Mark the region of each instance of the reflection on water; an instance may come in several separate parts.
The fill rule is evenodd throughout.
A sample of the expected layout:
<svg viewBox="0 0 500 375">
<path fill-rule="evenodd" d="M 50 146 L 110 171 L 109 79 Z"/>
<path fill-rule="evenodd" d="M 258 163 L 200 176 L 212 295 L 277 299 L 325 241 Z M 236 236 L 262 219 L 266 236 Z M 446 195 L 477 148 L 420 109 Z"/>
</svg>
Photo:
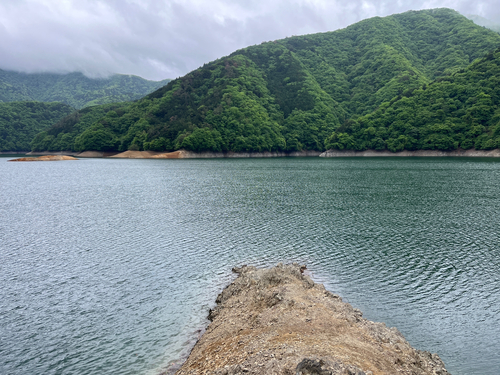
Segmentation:
<svg viewBox="0 0 500 375">
<path fill-rule="evenodd" d="M 207 312 L 221 288 L 232 279 L 230 268 L 243 263 L 264 266 L 292 260 L 307 264 L 315 279 L 365 312 L 365 317 L 397 327 L 415 347 L 439 353 L 453 374 L 496 374 L 500 365 L 500 255 L 499 251 L 500 161 L 480 159 L 348 159 L 136 160 L 83 159 L 75 162 L 30 163 L 6 163 L 6 158 L 0 158 L 0 176 L 2 183 L 0 206 L 0 374 L 156 374 L 184 354 L 206 322 Z"/>
</svg>

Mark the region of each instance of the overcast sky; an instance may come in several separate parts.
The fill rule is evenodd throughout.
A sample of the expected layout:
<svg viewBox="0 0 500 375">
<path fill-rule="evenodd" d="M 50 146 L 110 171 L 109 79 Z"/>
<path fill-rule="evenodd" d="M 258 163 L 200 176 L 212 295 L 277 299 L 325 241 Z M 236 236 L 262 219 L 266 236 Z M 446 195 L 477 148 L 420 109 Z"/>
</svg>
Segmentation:
<svg viewBox="0 0 500 375">
<path fill-rule="evenodd" d="M 442 7 L 452 8 L 464 14 L 476 14 L 495 21 L 500 20 L 500 0 L 471 1 L 421 0 L 412 1 L 402 0 L 387 1 L 377 0 L 169 0 L 0 0 L 0 69 L 33 72 L 47 71 L 54 72 L 80 71 L 90 76 L 100 76 L 112 73 L 132 74 L 155 80 L 179 77 L 206 63 L 243 47 L 295 35 L 335 30 L 369 17 L 389 15 L 406 11 Z"/>
</svg>

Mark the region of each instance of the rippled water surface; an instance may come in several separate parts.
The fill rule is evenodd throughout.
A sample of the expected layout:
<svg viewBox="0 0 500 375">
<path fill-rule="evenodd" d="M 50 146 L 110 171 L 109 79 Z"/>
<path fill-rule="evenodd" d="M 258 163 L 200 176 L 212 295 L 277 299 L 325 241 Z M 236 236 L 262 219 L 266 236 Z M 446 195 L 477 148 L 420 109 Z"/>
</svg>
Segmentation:
<svg viewBox="0 0 500 375">
<path fill-rule="evenodd" d="M 325 159 L 315 158 L 216 160 L 130 160 L 84 159 L 72 162 L 6 163 L 7 158 L 0 158 L 0 374 L 24 375 L 29 374 L 158 374 L 188 350 L 221 288 L 232 279 L 230 268 L 244 263 L 262 266 L 291 261 L 306 263 L 314 278 L 364 312 L 365 317 L 397 327 L 415 347 L 439 353 L 452 374 L 497 375 L 500 367 L 500 161 L 481 159 Z"/>
</svg>

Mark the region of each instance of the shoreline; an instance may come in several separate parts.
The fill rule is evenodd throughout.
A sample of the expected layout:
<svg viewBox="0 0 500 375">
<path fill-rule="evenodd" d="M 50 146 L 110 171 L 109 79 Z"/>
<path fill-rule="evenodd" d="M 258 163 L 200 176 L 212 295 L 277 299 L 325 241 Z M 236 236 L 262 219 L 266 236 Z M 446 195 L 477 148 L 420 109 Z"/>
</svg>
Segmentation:
<svg viewBox="0 0 500 375">
<path fill-rule="evenodd" d="M 181 150 L 170 152 L 140 151 L 110 152 L 95 151 L 73 152 L 68 151 L 50 152 L 29 152 L 24 155 L 28 156 L 37 155 L 58 155 L 73 156 L 81 158 L 110 158 L 133 159 L 210 159 L 214 158 L 218 159 L 231 158 L 271 158 L 294 157 L 318 157 L 327 158 L 350 157 L 473 157 L 500 158 L 500 149 L 486 150 L 480 150 L 470 149 L 468 150 L 459 149 L 450 151 L 429 150 L 403 151 L 394 153 L 386 150 L 382 151 L 370 150 L 361 151 L 347 150 L 328 150 L 324 152 L 316 151 L 276 152 L 196 152 Z M 14 153 L 4 152 L 0 154 L 8 155 Z M 24 153 L 15 153 L 21 155 Z"/>
<path fill-rule="evenodd" d="M 197 159 L 220 158 L 265 158 L 288 157 L 316 157 L 320 156 L 321 152 L 308 150 L 307 151 L 285 152 L 243 152 L 239 153 L 235 152 L 196 152 L 181 150 L 170 152 L 142 151 L 133 151 L 129 150 L 124 152 L 109 152 L 95 151 L 73 152 L 69 151 L 47 152 L 29 152 L 25 154 L 30 156 L 39 155 L 60 155 L 75 156 L 81 158 L 110 158 L 133 159 Z"/>
<path fill-rule="evenodd" d="M 54 161 L 75 160 L 79 160 L 71 156 L 65 155 L 42 155 L 44 156 L 34 157 L 24 157 L 13 159 L 8 160 L 8 162 L 28 162 L 47 161 Z"/>
<path fill-rule="evenodd" d="M 396 328 L 388 328 L 382 323 L 376 323 L 363 318 L 361 311 L 342 301 L 340 297 L 326 290 L 322 284 L 316 284 L 303 273 L 306 267 L 296 264 L 284 265 L 280 263 L 276 267 L 265 269 L 243 266 L 232 270 L 239 276 L 218 295 L 215 308 L 209 311 L 208 317 L 211 322 L 175 375 L 202 374 L 226 375 L 249 374 L 343 374 L 370 375 L 394 374 L 449 375 L 438 355 L 413 348 Z M 168 369 L 164 374 L 172 374 Z"/>
<path fill-rule="evenodd" d="M 239 153 L 233 152 L 194 152 L 182 150 L 172 152 L 135 151 L 127 151 L 110 156 L 113 158 L 133 158 L 156 159 L 201 159 L 216 158 L 220 159 L 225 158 L 264 158 L 287 157 L 317 157 L 322 153 L 318 151 L 282 152 L 243 152 Z M 84 155 L 80 155 L 78 156 L 85 157 Z"/>
<path fill-rule="evenodd" d="M 319 155 L 321 157 L 500 157 L 500 149 L 488 150 L 480 150 L 470 149 L 468 150 L 459 149 L 450 151 L 430 150 L 424 150 L 408 151 L 406 150 L 394 153 L 387 150 L 382 151 L 370 150 L 361 151 L 347 150 L 329 150 L 324 152 Z"/>
</svg>

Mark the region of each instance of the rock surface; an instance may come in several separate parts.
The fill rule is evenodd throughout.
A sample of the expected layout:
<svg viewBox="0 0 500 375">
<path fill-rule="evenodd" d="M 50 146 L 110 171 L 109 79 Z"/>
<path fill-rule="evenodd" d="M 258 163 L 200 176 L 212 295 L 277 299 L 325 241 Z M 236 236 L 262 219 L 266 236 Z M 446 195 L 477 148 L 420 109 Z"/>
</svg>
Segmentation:
<svg viewBox="0 0 500 375">
<path fill-rule="evenodd" d="M 396 328 L 388 328 L 382 323 L 374 323 L 363 318 L 361 311 L 342 301 L 340 297 L 326 290 L 323 285 L 314 283 L 308 276 L 303 275 L 304 266 L 279 264 L 272 269 L 259 269 L 245 266 L 233 269 L 240 276 L 219 294 L 216 301 L 217 305 L 209 314 L 211 322 L 206 331 L 194 347 L 187 360 L 176 373 L 177 375 L 196 374 L 230 375 L 241 374 L 331 375 L 336 374 L 364 375 L 397 374 L 421 375 L 426 374 L 444 375 L 448 374 L 441 359 L 435 354 L 413 349 Z"/>
<path fill-rule="evenodd" d="M 42 155 L 44 156 L 34 157 L 26 157 L 15 159 L 7 160 L 10 161 L 51 161 L 70 160 L 79 160 L 71 156 L 63 155 Z"/>
</svg>

